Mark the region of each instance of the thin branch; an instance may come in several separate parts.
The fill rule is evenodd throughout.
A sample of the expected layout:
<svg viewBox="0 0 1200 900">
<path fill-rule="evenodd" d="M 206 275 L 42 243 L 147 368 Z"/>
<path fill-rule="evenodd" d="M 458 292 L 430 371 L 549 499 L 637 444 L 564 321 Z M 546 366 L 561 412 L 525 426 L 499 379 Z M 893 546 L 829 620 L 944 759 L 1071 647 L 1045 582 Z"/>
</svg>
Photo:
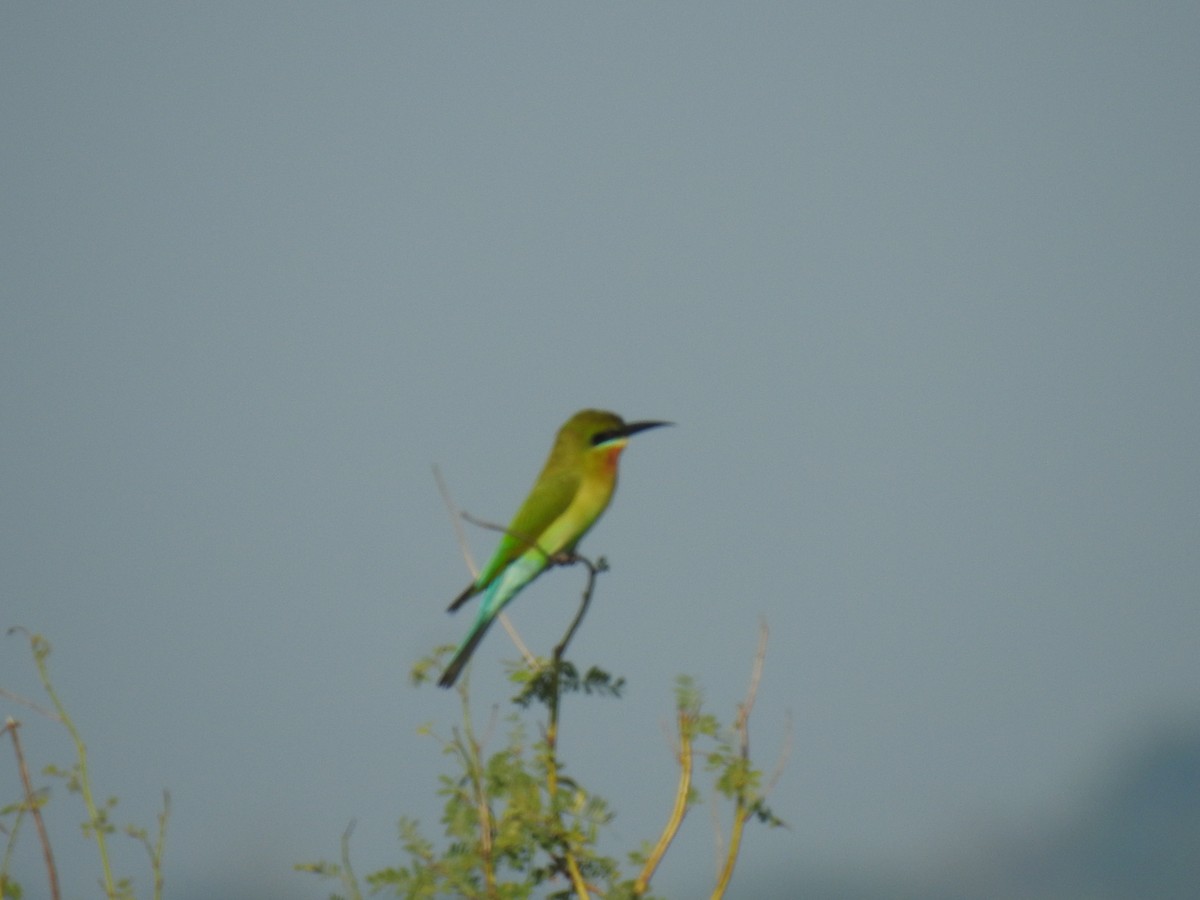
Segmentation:
<svg viewBox="0 0 1200 900">
<path fill-rule="evenodd" d="M 487 792 L 483 746 L 475 733 L 467 693 L 463 689 L 461 696 L 463 723 L 463 732 L 461 737 L 457 728 L 453 730 L 456 746 L 467 770 L 471 792 L 471 799 L 475 807 L 479 830 L 481 852 L 487 896 L 493 897 L 497 894 L 494 850 L 495 826 Z M 489 732 L 494 723 L 490 719 L 488 728 Z"/>
<path fill-rule="evenodd" d="M 36 703 L 16 693 L 0 687 L 0 698 L 6 699 L 23 706 L 57 723 L 62 724 L 62 718 L 52 711 L 43 707 Z M 10 629 L 10 634 L 15 629 Z"/>
<path fill-rule="evenodd" d="M 458 510 L 448 501 L 461 519 L 479 527 L 515 537 L 522 542 L 526 550 L 537 550 L 546 560 L 548 568 L 561 565 L 566 566 L 582 562 L 588 570 L 588 577 L 582 597 L 581 606 L 563 639 L 554 649 L 553 658 L 557 665 L 579 626 L 590 602 L 596 576 L 601 572 L 607 571 L 607 562 L 602 556 L 594 563 L 589 559 L 573 552 L 549 554 L 532 537 L 514 532 L 506 527 L 489 521 L 476 518 L 464 510 Z M 497 616 L 529 666 L 535 665 L 537 659 L 528 649 L 503 612 Z"/>
<path fill-rule="evenodd" d="M 164 879 L 162 867 L 162 860 L 165 844 L 167 827 L 170 816 L 170 793 L 164 789 L 163 794 L 163 807 L 158 816 L 158 829 L 152 857 L 152 866 L 154 877 L 154 900 L 162 900 Z"/>
<path fill-rule="evenodd" d="M 472 557 L 462 522 L 465 521 L 492 530 L 497 530 L 507 533 L 506 529 L 488 522 L 477 520 L 455 504 L 438 466 L 434 464 L 433 474 L 444 503 L 450 515 L 462 555 L 473 580 L 478 577 L 478 569 Z M 498 617 L 500 623 L 528 665 L 532 665 L 536 659 L 521 638 L 515 627 L 505 613 L 501 612 Z"/>
<path fill-rule="evenodd" d="M 769 633 L 768 627 L 764 619 L 760 619 L 759 628 L 759 639 L 754 658 L 751 679 L 745 699 L 739 708 L 738 723 L 738 729 L 743 738 L 743 747 L 744 755 L 748 755 L 748 720 L 757 696 L 757 691 L 760 684 L 763 670 Z"/>
<path fill-rule="evenodd" d="M 679 748 L 677 757 L 680 767 L 680 775 L 674 805 L 670 816 L 656 845 L 648 857 L 635 883 L 634 892 L 639 896 L 647 890 L 649 883 L 662 859 L 679 830 L 687 810 L 694 762 L 692 741 L 694 728 L 694 711 L 681 709 L 678 714 Z"/>
<path fill-rule="evenodd" d="M 755 702 L 764 664 L 768 635 L 768 630 L 765 620 L 760 620 L 759 639 L 755 655 L 751 678 L 745 699 L 738 706 L 735 728 L 739 741 L 739 752 L 743 768 L 743 777 L 749 770 L 749 718 Z M 712 895 L 713 900 L 719 900 L 728 888 L 740 849 L 745 825 L 753 809 L 752 805 L 747 802 L 747 786 L 743 781 L 736 791 L 734 816 L 725 860 Z"/>
<path fill-rule="evenodd" d="M 594 563 L 589 559 L 580 555 L 572 553 L 551 558 L 551 565 L 570 565 L 578 562 L 584 564 L 588 571 L 588 576 L 585 588 L 582 594 L 580 607 L 562 640 L 553 650 L 553 658 L 556 665 L 561 662 L 562 657 L 575 634 L 591 602 L 596 577 L 599 573 L 607 571 L 607 564 L 602 556 Z"/>
<path fill-rule="evenodd" d="M 553 559 L 537 542 L 533 536 L 516 532 L 505 526 L 486 520 L 478 518 L 464 510 L 459 510 L 459 516 L 468 523 L 484 529 L 498 532 L 515 538 L 522 542 L 522 551 L 537 550 L 548 562 Z"/>
<path fill-rule="evenodd" d="M 473 560 L 462 521 L 466 516 L 455 504 L 438 466 L 435 463 L 432 467 L 434 478 L 443 501 L 450 515 L 452 523 L 461 552 L 473 579 L 478 576 L 478 569 Z"/>
<path fill-rule="evenodd" d="M 352 900 L 362 900 L 362 896 L 352 867 L 350 853 L 350 840 L 356 824 L 355 820 L 352 819 L 343 833 L 340 841 L 342 862 L 341 875 L 343 886 L 347 891 Z"/>
<path fill-rule="evenodd" d="M 86 745 L 58 696 L 50 679 L 46 659 L 50 652 L 50 644 L 40 635 L 32 633 L 29 637 L 39 678 L 56 711 L 71 737 L 76 749 L 76 769 L 80 793 L 88 813 L 86 829 L 96 843 L 100 857 L 104 888 L 107 897 L 113 900 L 118 896 L 109 856 L 106 834 L 107 824 L 104 813 L 96 806 L 88 769 Z"/>
<path fill-rule="evenodd" d="M 744 805 L 739 801 L 731 829 L 729 849 L 718 881 L 711 896 L 712 900 L 718 900 L 723 897 L 731 880 L 737 857 L 740 850 L 740 845 L 748 812 Z"/>
<path fill-rule="evenodd" d="M 764 797 L 770 793 L 778 782 L 785 768 L 791 752 L 794 734 L 792 717 L 790 712 L 785 712 L 785 736 L 776 765 L 767 781 L 763 791 Z"/>
<path fill-rule="evenodd" d="M 529 649 L 523 641 L 516 628 L 504 612 L 498 613 L 498 620 L 501 624 L 519 652 L 527 665 L 531 666 L 536 663 L 536 657 Z"/>
<path fill-rule="evenodd" d="M 580 624 L 590 604 L 597 574 L 607 568 L 602 558 L 596 564 L 584 557 L 572 553 L 549 557 L 549 565 L 566 565 L 582 562 L 588 570 L 588 576 L 579 609 L 559 644 L 555 646 L 552 654 L 550 695 L 547 701 L 548 709 L 548 721 L 545 733 L 546 756 L 547 796 L 557 816 L 558 777 L 557 742 L 561 688 L 561 668 L 563 655 Z M 578 898 L 586 900 L 590 895 L 571 846 L 565 842 L 563 849 L 566 867 Z"/>
<path fill-rule="evenodd" d="M 16 693 L 0 687 L 0 696 L 24 706 L 53 721 L 62 724 L 64 719 L 59 715 Z M 17 625 L 8 628 L 6 632 L 7 637 L 19 633 L 23 635 L 32 642 L 36 636 L 23 626 Z"/>
<path fill-rule="evenodd" d="M 47 871 L 51 897 L 55 900 L 59 900 L 60 894 L 57 873 L 52 850 L 40 809 L 41 804 L 35 795 L 23 754 L 18 735 L 20 722 L 8 716 L 3 730 L 7 730 L 10 734 L 26 798 L 25 802 L 34 819 L 42 849 Z"/>
<path fill-rule="evenodd" d="M 551 797 L 556 790 L 556 763 L 555 758 L 559 704 L 561 684 L 560 670 L 563 656 L 589 607 L 593 593 L 596 578 L 599 573 L 607 570 L 607 564 L 603 558 L 598 559 L 596 563 L 585 557 L 571 553 L 550 558 L 551 565 L 568 565 L 576 563 L 583 563 L 589 572 L 578 610 L 562 639 L 553 649 L 551 665 L 552 669 L 552 683 L 549 701 L 549 722 L 546 734 L 551 765 L 550 778 Z"/>
</svg>

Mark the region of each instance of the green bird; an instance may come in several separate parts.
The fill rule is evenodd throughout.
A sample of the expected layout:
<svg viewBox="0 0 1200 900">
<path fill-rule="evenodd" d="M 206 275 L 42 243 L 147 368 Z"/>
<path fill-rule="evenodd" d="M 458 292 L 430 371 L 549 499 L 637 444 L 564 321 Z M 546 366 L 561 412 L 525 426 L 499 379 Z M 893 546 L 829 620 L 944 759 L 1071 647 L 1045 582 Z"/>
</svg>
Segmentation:
<svg viewBox="0 0 1200 900">
<path fill-rule="evenodd" d="M 560 554 L 569 554 L 606 509 L 616 486 L 619 457 L 633 434 L 672 423 L 657 421 L 626 423 L 614 413 L 596 410 L 583 410 L 573 415 L 558 431 L 552 451 L 526 500 L 520 507 L 491 558 L 475 580 L 449 606 L 450 613 L 481 592 L 484 596 L 474 623 L 438 682 L 441 687 L 451 687 L 496 617 L 513 598 Z"/>
</svg>

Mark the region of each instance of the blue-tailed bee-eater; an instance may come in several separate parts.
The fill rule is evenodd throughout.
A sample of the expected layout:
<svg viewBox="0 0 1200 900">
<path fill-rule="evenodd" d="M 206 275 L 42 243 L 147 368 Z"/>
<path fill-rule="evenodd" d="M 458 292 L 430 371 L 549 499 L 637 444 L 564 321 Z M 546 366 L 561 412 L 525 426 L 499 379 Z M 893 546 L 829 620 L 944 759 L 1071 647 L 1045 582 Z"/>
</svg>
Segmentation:
<svg viewBox="0 0 1200 900">
<path fill-rule="evenodd" d="M 443 688 L 452 686 L 494 619 L 513 598 L 557 558 L 570 553 L 606 509 L 616 487 L 619 457 L 633 434 L 670 423 L 658 421 L 625 422 L 614 413 L 590 409 L 577 412 L 559 430 L 549 456 L 530 493 L 517 512 L 491 558 L 475 580 L 449 606 L 451 613 L 477 594 L 484 595 L 474 623 L 438 682 Z"/>
</svg>

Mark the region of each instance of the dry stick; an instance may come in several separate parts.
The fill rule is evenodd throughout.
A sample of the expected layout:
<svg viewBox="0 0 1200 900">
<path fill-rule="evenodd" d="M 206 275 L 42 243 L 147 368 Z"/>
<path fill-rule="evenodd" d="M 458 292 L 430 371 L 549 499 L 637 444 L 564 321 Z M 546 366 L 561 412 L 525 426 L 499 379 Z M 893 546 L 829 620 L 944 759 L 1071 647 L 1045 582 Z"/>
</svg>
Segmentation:
<svg viewBox="0 0 1200 900">
<path fill-rule="evenodd" d="M 760 621 L 760 631 L 750 683 L 745 699 L 739 704 L 735 727 L 739 737 L 740 753 L 745 771 L 749 766 L 749 717 L 753 707 L 761 678 L 767 645 L 768 631 L 765 621 Z M 752 809 L 746 802 L 746 787 L 742 783 L 737 791 L 734 817 L 731 829 L 729 846 L 724 863 L 712 895 L 713 900 L 722 898 L 731 880 L 745 826 Z"/>
<path fill-rule="evenodd" d="M 16 693 L 0 687 L 0 698 L 6 699 L 24 706 L 45 717 L 62 725 L 62 718 L 55 713 Z M 9 634 L 13 633 L 16 629 L 10 629 Z"/>
<path fill-rule="evenodd" d="M 477 520 L 457 507 L 441 474 L 439 467 L 435 464 L 432 468 L 434 477 L 443 501 L 451 515 L 452 522 L 461 551 L 473 579 L 478 577 L 478 569 L 473 560 L 462 524 L 464 520 L 482 527 L 507 533 L 507 530 L 494 524 Z M 502 611 L 498 617 L 500 622 L 519 651 L 528 664 L 532 664 L 535 659 L 506 615 Z"/>
<path fill-rule="evenodd" d="M 454 503 L 438 466 L 434 464 L 432 468 L 434 478 L 440 494 L 451 516 L 452 525 L 464 559 L 473 579 L 477 577 L 478 570 L 472 558 L 464 528 L 462 527 L 461 512 Z"/>
<path fill-rule="evenodd" d="M 26 803 L 34 818 L 47 869 L 51 896 L 55 900 L 59 900 L 60 896 L 57 874 L 51 847 L 40 810 L 40 805 L 34 794 L 18 735 L 19 722 L 8 716 L 4 729 L 9 731 L 11 737 L 26 798 Z"/>
<path fill-rule="evenodd" d="M 357 821 L 352 819 L 342 834 L 340 844 L 341 848 L 342 870 L 341 874 L 343 886 L 347 888 L 350 895 L 355 900 L 361 900 L 361 893 L 358 887 L 358 883 L 352 867 L 350 852 L 350 840 Z"/>
<path fill-rule="evenodd" d="M 770 793 L 778 782 L 784 770 L 792 748 L 793 732 L 793 724 L 790 712 L 785 712 L 785 734 L 776 765 L 763 790 L 764 797 Z"/>
<path fill-rule="evenodd" d="M 498 619 L 502 625 L 527 664 L 531 666 L 536 662 L 536 658 L 524 643 L 517 630 L 503 611 L 498 614 Z M 485 520 L 477 519 L 465 511 L 459 511 L 460 518 L 479 527 L 500 532 L 506 534 L 511 534 L 508 529 Z M 544 553 L 541 548 L 534 545 L 539 551 Z"/>
</svg>

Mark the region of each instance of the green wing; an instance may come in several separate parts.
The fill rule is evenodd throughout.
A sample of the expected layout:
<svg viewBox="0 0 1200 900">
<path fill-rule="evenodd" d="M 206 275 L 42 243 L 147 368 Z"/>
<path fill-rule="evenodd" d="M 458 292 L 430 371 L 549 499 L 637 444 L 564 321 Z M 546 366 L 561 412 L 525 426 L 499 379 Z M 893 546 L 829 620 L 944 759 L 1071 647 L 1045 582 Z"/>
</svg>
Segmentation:
<svg viewBox="0 0 1200 900">
<path fill-rule="evenodd" d="M 555 472 L 543 471 L 530 493 L 514 517 L 492 557 L 473 585 L 475 591 L 482 590 L 515 559 L 531 547 L 547 528 L 566 511 L 579 488 L 581 476 L 576 467 L 557 466 Z"/>
</svg>

